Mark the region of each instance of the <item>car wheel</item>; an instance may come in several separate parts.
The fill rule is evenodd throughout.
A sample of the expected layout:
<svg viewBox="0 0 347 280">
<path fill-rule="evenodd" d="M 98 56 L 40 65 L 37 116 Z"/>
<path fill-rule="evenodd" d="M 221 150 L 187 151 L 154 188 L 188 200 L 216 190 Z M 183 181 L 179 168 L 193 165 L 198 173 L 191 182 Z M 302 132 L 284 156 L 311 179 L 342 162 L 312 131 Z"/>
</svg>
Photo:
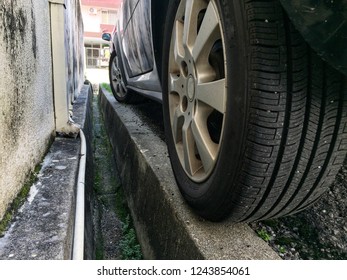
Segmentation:
<svg viewBox="0 0 347 280">
<path fill-rule="evenodd" d="M 300 211 L 318 199 L 333 181 L 346 155 L 346 78 L 330 67 L 314 54 L 291 24 L 278 1 L 257 1 L 178 0 L 170 2 L 166 19 L 162 67 L 163 107 L 166 138 L 173 170 L 179 187 L 185 199 L 202 216 L 216 222 L 227 217 L 236 222 L 258 220 L 282 216 Z"/>
<path fill-rule="evenodd" d="M 109 73 L 110 85 L 112 92 L 114 96 L 118 102 L 127 103 L 135 103 L 141 101 L 142 101 L 142 97 L 139 96 L 131 91 L 128 90 L 126 86 L 126 82 L 123 76 L 123 72 L 121 70 L 120 65 L 120 61 L 115 51 L 111 54 L 111 56 L 109 62 Z"/>
</svg>

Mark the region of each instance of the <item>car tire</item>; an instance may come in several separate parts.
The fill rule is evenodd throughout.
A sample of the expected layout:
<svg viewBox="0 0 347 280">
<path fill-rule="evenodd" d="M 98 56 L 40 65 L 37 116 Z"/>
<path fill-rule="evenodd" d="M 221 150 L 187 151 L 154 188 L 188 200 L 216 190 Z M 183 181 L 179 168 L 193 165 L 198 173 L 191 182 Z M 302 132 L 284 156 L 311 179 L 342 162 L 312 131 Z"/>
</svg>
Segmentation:
<svg viewBox="0 0 347 280">
<path fill-rule="evenodd" d="M 295 213 L 304 209 L 318 199 L 327 189 L 333 181 L 346 156 L 347 142 L 346 78 L 321 60 L 308 46 L 290 22 L 278 1 L 243 1 L 202 0 L 184 1 L 170 1 L 165 24 L 162 71 L 163 105 L 165 132 L 171 161 L 176 180 L 183 196 L 199 215 L 213 221 L 219 221 L 229 217 L 230 221 L 239 222 L 261 220 Z"/>
<path fill-rule="evenodd" d="M 131 104 L 140 102 L 144 99 L 140 96 L 133 92 L 128 89 L 126 84 L 126 80 L 124 79 L 124 75 L 121 68 L 119 57 L 118 57 L 116 52 L 115 51 L 111 54 L 109 62 L 109 74 L 110 86 L 113 94 L 115 98 L 118 102 L 123 103 Z"/>
</svg>

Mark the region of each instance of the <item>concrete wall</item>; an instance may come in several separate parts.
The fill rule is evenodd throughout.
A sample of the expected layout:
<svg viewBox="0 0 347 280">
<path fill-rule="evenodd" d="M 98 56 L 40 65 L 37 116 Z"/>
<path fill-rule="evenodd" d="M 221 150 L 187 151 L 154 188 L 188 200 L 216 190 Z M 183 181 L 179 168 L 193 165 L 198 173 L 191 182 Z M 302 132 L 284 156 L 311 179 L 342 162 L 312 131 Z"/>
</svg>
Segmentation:
<svg viewBox="0 0 347 280">
<path fill-rule="evenodd" d="M 39 1 L 17 0 L 3 0 L 0 5 L 0 67 L 1 71 L 0 80 L 0 217 L 1 219 L 9 204 L 21 188 L 28 174 L 43 157 L 50 139 L 54 131 L 54 114 L 52 96 L 52 83 L 50 37 L 48 2 L 43 0 Z"/>
<path fill-rule="evenodd" d="M 83 29 L 84 31 L 81 9 L 80 1 L 72 0 L 65 0 L 66 9 L 65 16 L 65 47 L 67 51 L 67 59 L 68 77 L 67 90 L 69 98 L 72 103 L 77 97 L 81 90 L 83 83 L 80 82 L 84 80 L 84 56 Z"/>
<path fill-rule="evenodd" d="M 49 0 L 1 0 L 0 5 L 0 135 L 0 221 L 7 208 L 23 186 L 29 174 L 42 159 L 55 132 L 55 111 L 53 99 L 52 63 Z M 83 64 L 77 58 L 73 59 L 83 46 L 80 39 L 72 42 L 67 40 L 66 44 L 70 57 L 66 57 L 66 61 L 73 64 L 67 72 L 69 93 L 74 96 L 75 89 L 79 89 L 83 80 Z M 66 18 L 74 18 L 79 11 L 79 1 L 68 0 L 71 6 L 78 8 L 66 10 Z M 83 25 L 79 16 L 76 21 L 67 19 L 67 23 L 71 25 L 71 34 Z M 82 30 L 74 34 L 83 34 Z"/>
</svg>

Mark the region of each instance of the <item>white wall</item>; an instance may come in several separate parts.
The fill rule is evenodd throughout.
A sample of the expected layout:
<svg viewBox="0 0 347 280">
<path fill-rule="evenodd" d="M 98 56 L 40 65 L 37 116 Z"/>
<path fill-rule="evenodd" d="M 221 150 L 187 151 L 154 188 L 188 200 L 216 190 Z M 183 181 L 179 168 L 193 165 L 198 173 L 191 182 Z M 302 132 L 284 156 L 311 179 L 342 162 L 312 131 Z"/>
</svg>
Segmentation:
<svg viewBox="0 0 347 280">
<path fill-rule="evenodd" d="M 94 6 L 95 14 L 91 14 L 89 11 L 91 7 L 87 6 L 83 6 L 82 8 L 82 12 L 84 20 L 84 30 L 88 32 L 100 32 L 101 17 L 101 12 L 97 12 L 98 9 L 101 9 L 99 8 L 95 8 Z"/>
</svg>

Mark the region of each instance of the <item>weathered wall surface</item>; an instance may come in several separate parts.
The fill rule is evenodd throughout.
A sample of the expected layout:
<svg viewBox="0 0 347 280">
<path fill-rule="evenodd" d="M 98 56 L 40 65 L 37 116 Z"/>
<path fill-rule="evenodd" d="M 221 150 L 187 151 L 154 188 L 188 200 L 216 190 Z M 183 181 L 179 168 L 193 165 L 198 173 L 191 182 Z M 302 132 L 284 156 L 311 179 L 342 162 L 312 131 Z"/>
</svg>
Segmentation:
<svg viewBox="0 0 347 280">
<path fill-rule="evenodd" d="M 50 18 L 49 1 L 45 0 L 0 0 L 0 7 L 0 140 L 0 221 L 7 208 L 16 196 L 26 180 L 28 175 L 41 160 L 45 153 L 51 140 L 55 133 L 55 120 L 53 96 L 52 63 Z M 66 59 L 68 70 L 67 86 L 69 98 L 71 103 L 83 84 L 83 51 L 79 50 L 83 47 L 83 25 L 80 15 L 79 1 L 66 0 L 65 21 L 65 33 Z"/>
<path fill-rule="evenodd" d="M 0 80 L 0 220 L 6 209 L 21 188 L 29 173 L 42 158 L 47 148 L 50 139 L 54 131 L 54 114 L 52 96 L 52 81 L 50 41 L 49 10 L 48 1 L 42 0 L 2 0 L 0 6 L 0 67 L 1 71 Z"/>
</svg>

